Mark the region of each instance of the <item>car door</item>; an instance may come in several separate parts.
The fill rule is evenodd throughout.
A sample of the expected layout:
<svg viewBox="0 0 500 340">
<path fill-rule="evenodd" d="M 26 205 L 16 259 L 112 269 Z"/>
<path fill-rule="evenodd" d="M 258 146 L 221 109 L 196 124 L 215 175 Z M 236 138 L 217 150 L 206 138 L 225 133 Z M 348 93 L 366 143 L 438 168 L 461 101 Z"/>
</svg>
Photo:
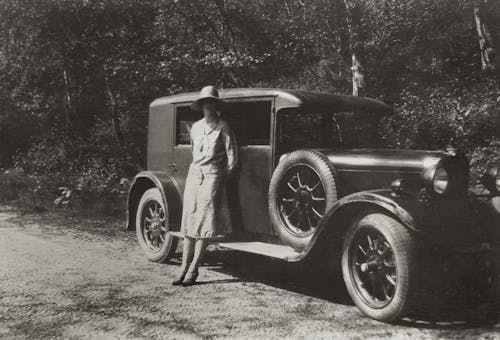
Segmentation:
<svg viewBox="0 0 500 340">
<path fill-rule="evenodd" d="M 271 123 L 273 102 L 272 98 L 242 98 L 237 99 L 227 99 L 222 118 L 228 122 L 235 134 L 239 149 L 239 160 L 238 169 L 234 176 L 227 183 L 226 188 L 231 215 L 234 228 L 249 234 L 273 234 L 268 214 L 268 200 L 267 196 L 272 170 Z M 190 111 L 189 104 L 176 105 L 176 133 L 172 156 L 172 162 L 176 166 L 173 175 L 183 193 L 185 180 L 192 158 L 189 134 L 192 123 L 202 118 L 202 113 Z"/>
</svg>

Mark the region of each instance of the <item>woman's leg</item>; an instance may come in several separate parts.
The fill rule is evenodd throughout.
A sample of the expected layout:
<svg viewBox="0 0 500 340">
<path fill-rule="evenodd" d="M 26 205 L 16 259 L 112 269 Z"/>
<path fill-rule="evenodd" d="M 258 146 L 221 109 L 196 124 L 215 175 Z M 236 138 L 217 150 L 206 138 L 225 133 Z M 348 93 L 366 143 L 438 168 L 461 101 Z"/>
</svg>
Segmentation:
<svg viewBox="0 0 500 340">
<path fill-rule="evenodd" d="M 192 262 L 195 248 L 195 239 L 185 236 L 184 240 L 183 241 L 183 248 L 182 263 L 180 269 L 181 273 L 186 273 L 188 269 L 191 262 Z"/>
<path fill-rule="evenodd" d="M 198 269 L 200 262 L 203 257 L 204 254 L 208 243 L 207 239 L 200 238 L 202 239 L 197 239 L 195 245 L 194 255 L 189 268 L 188 272 L 191 273 L 198 273 Z"/>
<path fill-rule="evenodd" d="M 186 236 L 185 236 L 183 241 L 183 245 L 182 262 L 180 269 L 180 273 L 172 283 L 175 285 L 178 285 L 182 283 L 187 272 L 189 266 L 193 258 L 195 245 L 195 240 Z"/>
</svg>

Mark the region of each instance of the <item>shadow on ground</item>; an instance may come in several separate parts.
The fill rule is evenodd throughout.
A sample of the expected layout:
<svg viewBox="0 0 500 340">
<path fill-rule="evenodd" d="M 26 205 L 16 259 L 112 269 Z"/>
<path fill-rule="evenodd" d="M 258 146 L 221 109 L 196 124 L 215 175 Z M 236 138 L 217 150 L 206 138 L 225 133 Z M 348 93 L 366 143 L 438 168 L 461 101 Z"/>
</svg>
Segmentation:
<svg viewBox="0 0 500 340">
<path fill-rule="evenodd" d="M 345 285 L 340 275 L 330 274 L 333 270 L 324 264 L 316 266 L 310 263 L 289 263 L 257 255 L 233 251 L 224 250 L 208 252 L 203 264 L 207 269 L 235 277 L 236 279 L 208 281 L 202 281 L 197 284 L 216 284 L 243 281 L 259 283 L 303 295 L 325 300 L 337 304 L 355 307 L 347 292 Z M 500 318 L 498 306 L 500 306 L 500 295 L 496 294 L 494 299 L 490 302 L 472 306 L 454 297 L 442 305 L 434 304 L 432 298 L 428 296 L 425 309 L 419 309 L 418 314 L 400 321 L 399 325 L 405 327 L 440 330 L 483 329 L 500 330 Z M 179 255 L 170 262 L 173 264 L 180 265 L 180 259 Z M 434 301 L 443 301 L 442 296 Z"/>
</svg>

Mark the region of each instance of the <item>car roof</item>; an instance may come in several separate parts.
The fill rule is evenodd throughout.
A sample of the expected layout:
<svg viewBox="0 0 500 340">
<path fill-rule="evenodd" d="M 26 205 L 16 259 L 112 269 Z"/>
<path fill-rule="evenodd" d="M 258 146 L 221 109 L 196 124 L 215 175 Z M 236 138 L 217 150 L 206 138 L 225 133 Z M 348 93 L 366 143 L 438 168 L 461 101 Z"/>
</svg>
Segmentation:
<svg viewBox="0 0 500 340">
<path fill-rule="evenodd" d="M 317 111 L 325 111 L 333 113 L 338 112 L 345 112 L 368 113 L 383 115 L 389 115 L 395 112 L 392 107 L 380 101 L 371 98 L 337 94 L 270 88 L 233 88 L 219 90 L 219 95 L 222 100 L 228 100 L 242 98 L 275 97 L 275 111 L 285 108 L 300 108 L 309 109 Z M 165 97 L 158 98 L 151 103 L 151 107 L 161 106 L 170 104 L 185 103 L 192 102 L 198 98 L 200 92 L 187 92 Z"/>
</svg>

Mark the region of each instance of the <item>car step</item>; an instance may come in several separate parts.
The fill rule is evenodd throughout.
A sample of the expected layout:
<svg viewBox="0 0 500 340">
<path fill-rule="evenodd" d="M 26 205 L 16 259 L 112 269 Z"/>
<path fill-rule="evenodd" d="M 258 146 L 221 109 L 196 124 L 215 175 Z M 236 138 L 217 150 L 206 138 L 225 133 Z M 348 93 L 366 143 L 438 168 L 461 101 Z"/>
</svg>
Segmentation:
<svg viewBox="0 0 500 340">
<path fill-rule="evenodd" d="M 216 244 L 221 248 L 235 250 L 250 253 L 264 255 L 270 257 L 276 258 L 291 262 L 300 260 L 302 254 L 291 247 L 285 245 L 281 245 L 254 241 L 256 242 L 223 242 Z"/>
<path fill-rule="evenodd" d="M 217 247 L 225 249 L 234 250 L 250 253 L 262 255 L 275 258 L 280 259 L 291 262 L 298 261 L 302 256 L 302 254 L 289 246 L 256 241 L 244 242 L 225 242 L 221 242 L 215 243 Z M 184 238 L 184 234 L 178 231 L 169 231 L 169 236 L 180 238 Z"/>
<path fill-rule="evenodd" d="M 182 232 L 178 231 L 169 231 L 168 234 L 170 236 L 180 238 L 184 238 L 184 234 Z M 222 236 L 218 237 L 214 237 L 213 240 L 220 240 L 224 238 L 225 237 Z"/>
</svg>

